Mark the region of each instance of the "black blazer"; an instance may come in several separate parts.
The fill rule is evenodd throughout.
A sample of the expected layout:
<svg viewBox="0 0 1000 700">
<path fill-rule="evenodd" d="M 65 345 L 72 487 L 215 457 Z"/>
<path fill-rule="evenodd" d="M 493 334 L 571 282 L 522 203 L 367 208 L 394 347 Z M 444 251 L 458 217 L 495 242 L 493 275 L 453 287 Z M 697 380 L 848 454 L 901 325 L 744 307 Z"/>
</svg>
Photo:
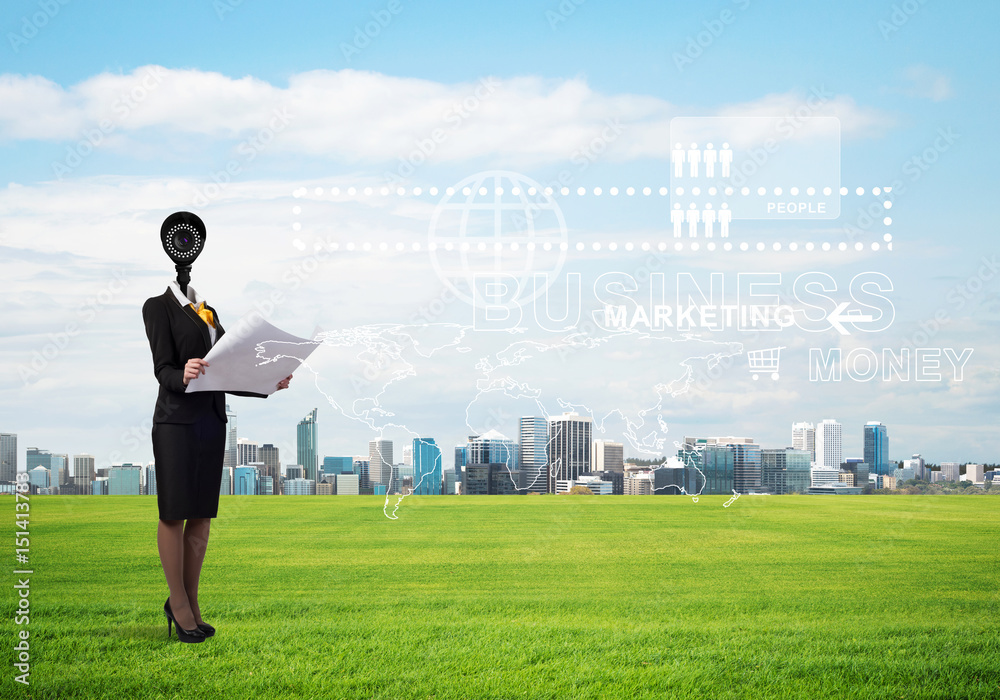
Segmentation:
<svg viewBox="0 0 1000 700">
<path fill-rule="evenodd" d="M 195 423 L 208 412 L 214 412 L 223 422 L 227 421 L 225 410 L 225 392 L 215 391 L 186 393 L 183 381 L 183 367 L 189 359 L 205 357 L 212 345 L 208 326 L 189 305 L 181 307 L 169 286 L 164 294 L 147 299 L 142 308 L 142 315 L 153 358 L 153 370 L 159 384 L 159 390 L 153 416 L 153 423 Z M 206 308 L 212 311 L 216 326 L 216 343 L 225 332 L 214 309 L 206 303 Z M 238 395 L 266 398 L 266 395 L 247 392 L 230 392 Z"/>
</svg>

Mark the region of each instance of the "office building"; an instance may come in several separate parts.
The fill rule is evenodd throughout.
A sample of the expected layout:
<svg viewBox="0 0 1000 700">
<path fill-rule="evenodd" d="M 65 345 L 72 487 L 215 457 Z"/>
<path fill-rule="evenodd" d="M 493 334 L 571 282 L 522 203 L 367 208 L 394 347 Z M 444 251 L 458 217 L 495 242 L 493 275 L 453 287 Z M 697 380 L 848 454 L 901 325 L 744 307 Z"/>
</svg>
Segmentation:
<svg viewBox="0 0 1000 700">
<path fill-rule="evenodd" d="M 18 466 L 17 435 L 12 433 L 0 433 L 0 482 L 16 482 Z"/>
<path fill-rule="evenodd" d="M 652 473 L 648 471 L 638 472 L 630 472 L 626 471 L 624 475 L 624 495 L 652 495 L 654 486 Z"/>
<path fill-rule="evenodd" d="M 442 457 L 440 449 L 433 438 L 414 438 L 412 444 L 413 466 L 413 493 L 417 495 L 441 495 L 443 486 Z"/>
<path fill-rule="evenodd" d="M 93 455 L 82 454 L 73 456 L 73 481 L 77 494 L 91 494 L 91 484 L 96 477 L 95 466 L 95 459 Z"/>
<path fill-rule="evenodd" d="M 723 437 L 707 438 L 709 444 L 733 448 L 733 490 L 742 494 L 751 493 L 761 489 L 761 447 L 751 438 L 729 436 Z"/>
<path fill-rule="evenodd" d="M 466 495 L 513 495 L 518 493 L 517 485 L 512 478 L 507 463 L 493 463 L 491 464 L 470 464 L 466 465 L 464 478 L 462 484 L 462 493 Z"/>
<path fill-rule="evenodd" d="M 351 473 L 343 473 L 335 475 L 336 491 L 337 495 L 359 495 L 359 475 Z"/>
<path fill-rule="evenodd" d="M 521 417 L 519 427 L 519 454 L 521 481 L 521 486 L 527 493 L 546 493 L 548 489 L 548 464 L 547 460 L 548 428 L 548 421 L 543 417 Z"/>
<path fill-rule="evenodd" d="M 940 481 L 957 482 L 960 480 L 960 464 L 953 462 L 942 462 L 940 466 Z"/>
<path fill-rule="evenodd" d="M 51 485 L 51 472 L 47 467 L 39 465 L 33 468 L 28 471 L 29 478 L 29 482 L 32 492 L 36 493 L 41 489 L 48 489 Z"/>
<path fill-rule="evenodd" d="M 226 402 L 225 408 L 227 420 L 226 429 L 226 450 L 224 456 L 223 466 L 231 468 L 238 466 L 237 449 L 238 442 L 237 425 L 237 415 Z"/>
<path fill-rule="evenodd" d="M 223 467 L 220 485 L 220 495 L 232 495 L 233 491 L 233 477 L 234 467 Z"/>
<path fill-rule="evenodd" d="M 556 480 L 576 480 L 581 475 L 589 472 L 591 464 L 592 418 L 579 415 L 574 412 L 567 412 L 559 416 L 548 418 L 548 447 L 547 456 L 549 487 L 548 492 L 554 493 Z"/>
<path fill-rule="evenodd" d="M 370 484 L 378 483 L 388 487 L 392 479 L 393 453 L 393 444 L 391 440 L 381 439 L 369 441 L 369 463 L 368 470 Z"/>
<path fill-rule="evenodd" d="M 595 440 L 593 447 L 593 460 L 590 471 L 595 472 L 603 472 L 607 471 L 624 473 L 623 447 L 623 443 L 604 440 Z"/>
<path fill-rule="evenodd" d="M 732 495 L 735 485 L 735 451 L 732 447 L 711 443 L 705 438 L 685 437 L 684 442 L 678 450 L 677 456 L 686 467 L 692 468 L 699 472 L 698 478 L 705 482 L 699 493 L 708 494 L 721 494 Z"/>
<path fill-rule="evenodd" d="M 323 460 L 323 470 L 324 474 L 329 475 L 350 474 L 354 473 L 354 460 L 352 457 L 340 456 L 326 456 Z"/>
<path fill-rule="evenodd" d="M 259 448 L 258 443 L 245 438 L 238 438 L 237 443 L 237 462 L 236 466 L 243 466 L 260 461 L 258 454 Z"/>
<path fill-rule="evenodd" d="M 864 427 L 864 455 L 863 459 L 873 473 L 885 475 L 895 468 L 895 464 L 889 463 L 887 427 L 879 421 L 868 421 Z"/>
<path fill-rule="evenodd" d="M 155 468 L 155 464 L 151 463 L 145 467 L 145 478 L 144 491 L 145 495 L 157 495 L 157 486 Z"/>
<path fill-rule="evenodd" d="M 233 471 L 233 495 L 257 495 L 259 473 L 257 467 L 248 465 L 243 465 L 236 467 Z"/>
<path fill-rule="evenodd" d="M 831 468 L 823 466 L 817 464 L 811 468 L 810 472 L 811 482 L 811 488 L 839 482 L 840 468 Z"/>
<path fill-rule="evenodd" d="M 914 476 L 910 478 L 921 480 L 927 480 L 927 471 L 925 463 L 921 455 L 919 454 L 913 454 L 910 460 L 903 460 L 902 464 L 902 468 L 912 470 Z"/>
<path fill-rule="evenodd" d="M 476 436 L 469 436 L 467 443 L 462 451 L 461 461 L 465 464 L 504 464 L 507 475 L 516 491 L 521 487 L 520 458 L 520 447 L 517 443 L 495 430 L 491 430 L 482 435 Z M 459 459 L 457 449 L 455 459 Z M 505 487 L 501 492 L 507 492 Z"/>
<path fill-rule="evenodd" d="M 613 490 L 611 482 L 602 480 L 597 475 L 584 475 L 575 480 L 559 480 L 556 484 L 556 494 L 569 494 L 575 486 L 580 486 L 589 489 L 593 495 L 612 495 Z"/>
<path fill-rule="evenodd" d="M 762 487 L 769 492 L 775 494 L 806 493 L 811 485 L 811 476 L 810 471 L 812 460 L 812 454 L 809 449 L 781 448 L 777 449 L 761 449 Z"/>
<path fill-rule="evenodd" d="M 316 482 L 312 480 L 299 478 L 293 479 L 286 479 L 284 483 L 284 491 L 285 495 L 316 495 Z"/>
<path fill-rule="evenodd" d="M 674 457 L 669 459 L 666 463 L 651 470 L 652 480 L 652 494 L 657 495 L 698 495 L 704 481 L 696 469 L 689 467 L 679 458 Z"/>
<path fill-rule="evenodd" d="M 453 470 L 446 470 L 444 473 L 444 486 L 443 491 L 444 495 L 455 495 L 458 482 L 457 476 Z"/>
<path fill-rule="evenodd" d="M 962 479 L 962 480 L 978 484 L 985 484 L 984 466 L 980 464 L 968 464 L 966 467 L 966 472 Z"/>
<path fill-rule="evenodd" d="M 836 421 L 831 419 L 825 419 L 816 426 L 816 457 L 815 462 L 817 466 L 838 470 L 842 461 L 842 425 Z"/>
<path fill-rule="evenodd" d="M 403 460 L 402 464 L 405 466 L 413 466 L 414 462 L 413 461 L 413 448 L 409 446 L 405 446 L 403 449 Z"/>
<path fill-rule="evenodd" d="M 816 431 L 813 423 L 800 422 L 792 424 L 792 448 L 798 450 L 804 450 L 810 452 L 810 461 L 814 462 L 816 458 Z"/>
<path fill-rule="evenodd" d="M 843 475 L 848 474 L 852 475 L 851 483 L 856 486 L 865 487 L 870 483 L 871 465 L 862 459 L 850 458 L 841 464 L 841 481 L 844 481 Z"/>
<path fill-rule="evenodd" d="M 370 464 L 369 460 L 355 458 L 353 462 L 353 471 L 359 478 L 359 488 L 370 489 L 372 486 L 370 478 Z"/>
<path fill-rule="evenodd" d="M 109 495 L 141 495 L 141 477 L 142 467 L 135 465 L 127 464 L 129 465 L 113 466 L 109 470 L 107 482 Z"/>
<path fill-rule="evenodd" d="M 91 483 L 91 491 L 92 495 L 109 495 L 108 482 L 108 477 L 98 477 Z"/>
<path fill-rule="evenodd" d="M 318 471 L 317 408 L 315 408 L 299 422 L 297 428 L 297 462 L 305 469 L 305 478 L 315 483 Z"/>
</svg>

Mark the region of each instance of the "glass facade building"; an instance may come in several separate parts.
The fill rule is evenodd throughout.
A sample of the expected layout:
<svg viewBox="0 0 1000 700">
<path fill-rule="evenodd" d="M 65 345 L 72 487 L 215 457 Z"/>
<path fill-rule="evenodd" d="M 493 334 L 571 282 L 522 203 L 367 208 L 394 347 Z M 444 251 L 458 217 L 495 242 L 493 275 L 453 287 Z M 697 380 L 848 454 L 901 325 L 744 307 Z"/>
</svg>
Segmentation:
<svg viewBox="0 0 1000 700">
<path fill-rule="evenodd" d="M 864 461 L 875 474 L 883 475 L 890 474 L 897 465 L 889 463 L 887 427 L 882 423 L 875 421 L 870 421 L 864 427 Z"/>
<path fill-rule="evenodd" d="M 442 458 L 441 451 L 433 438 L 414 438 L 412 443 L 413 457 L 413 495 L 441 495 L 443 478 L 442 469 Z"/>
<path fill-rule="evenodd" d="M 548 421 L 543 417 L 521 417 L 519 427 L 519 469 L 522 481 L 521 485 L 527 493 L 546 493 L 548 488 L 547 448 L 548 438 Z"/>
<path fill-rule="evenodd" d="M 705 494 L 724 494 L 731 495 L 735 485 L 735 450 L 730 446 L 722 446 L 709 443 L 708 439 L 700 438 L 685 438 L 685 442 L 678 451 L 677 456 L 687 467 L 699 470 L 702 475 L 696 478 L 704 479 L 704 486 L 699 493 Z M 700 491 L 692 490 L 693 494 Z"/>
<path fill-rule="evenodd" d="M 318 465 L 317 434 L 317 409 L 315 408 L 299 422 L 297 428 L 297 463 L 303 466 L 306 479 L 315 482 L 317 478 Z"/>
</svg>

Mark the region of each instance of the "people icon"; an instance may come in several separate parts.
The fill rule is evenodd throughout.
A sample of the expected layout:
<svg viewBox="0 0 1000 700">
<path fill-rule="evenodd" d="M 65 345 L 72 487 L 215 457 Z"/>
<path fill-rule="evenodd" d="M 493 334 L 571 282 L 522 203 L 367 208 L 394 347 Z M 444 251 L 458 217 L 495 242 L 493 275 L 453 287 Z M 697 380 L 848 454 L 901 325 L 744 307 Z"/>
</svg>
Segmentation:
<svg viewBox="0 0 1000 700">
<path fill-rule="evenodd" d="M 729 225 L 732 220 L 732 212 L 728 207 L 728 203 L 723 203 L 718 213 L 718 221 L 720 225 L 720 233 L 721 237 L 729 237 Z"/>
<path fill-rule="evenodd" d="M 714 148 L 713 143 L 708 143 L 702 154 L 702 160 L 705 166 L 705 174 L 707 178 L 714 178 L 715 165 L 718 158 L 718 153 Z"/>
<path fill-rule="evenodd" d="M 680 142 L 677 142 L 671 153 L 671 161 L 674 166 L 674 177 L 679 178 L 683 177 L 683 167 L 685 160 L 685 152 Z"/>
<path fill-rule="evenodd" d="M 733 160 L 733 152 L 730 148 L 729 143 L 725 142 L 719 152 L 719 161 L 721 165 L 722 173 L 722 177 L 726 178 L 730 177 L 731 167 Z"/>
<path fill-rule="evenodd" d="M 684 220 L 684 213 L 681 209 L 681 205 L 679 203 L 675 203 L 671 212 L 670 217 L 673 228 L 674 237 L 680 238 L 682 234 L 682 228 Z"/>
<path fill-rule="evenodd" d="M 701 152 L 698 148 L 696 143 L 691 143 L 690 148 L 686 153 L 690 168 L 690 176 L 693 178 L 698 177 L 699 173 L 699 164 L 701 160 Z"/>
<path fill-rule="evenodd" d="M 686 213 L 685 218 L 688 224 L 689 237 L 693 238 L 697 236 L 698 223 L 700 219 L 700 214 L 695 203 L 691 203 L 689 209 Z"/>
<path fill-rule="evenodd" d="M 711 203 L 707 203 L 706 208 L 701 215 L 702 220 L 704 223 L 705 236 L 709 238 L 713 237 L 713 227 L 716 220 L 716 213 Z"/>
</svg>

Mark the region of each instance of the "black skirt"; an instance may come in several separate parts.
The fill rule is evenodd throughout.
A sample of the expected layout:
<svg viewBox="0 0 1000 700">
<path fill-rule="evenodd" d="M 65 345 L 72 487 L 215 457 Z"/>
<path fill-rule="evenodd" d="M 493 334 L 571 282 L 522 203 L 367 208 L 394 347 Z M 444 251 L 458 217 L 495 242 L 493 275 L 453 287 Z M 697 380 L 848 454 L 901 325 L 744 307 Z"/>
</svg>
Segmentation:
<svg viewBox="0 0 1000 700">
<path fill-rule="evenodd" d="M 192 518 L 213 518 L 217 517 L 226 440 L 226 424 L 212 411 L 207 411 L 193 424 L 158 423 L 153 425 L 152 438 L 159 516 L 160 520 L 180 520 Z"/>
</svg>

